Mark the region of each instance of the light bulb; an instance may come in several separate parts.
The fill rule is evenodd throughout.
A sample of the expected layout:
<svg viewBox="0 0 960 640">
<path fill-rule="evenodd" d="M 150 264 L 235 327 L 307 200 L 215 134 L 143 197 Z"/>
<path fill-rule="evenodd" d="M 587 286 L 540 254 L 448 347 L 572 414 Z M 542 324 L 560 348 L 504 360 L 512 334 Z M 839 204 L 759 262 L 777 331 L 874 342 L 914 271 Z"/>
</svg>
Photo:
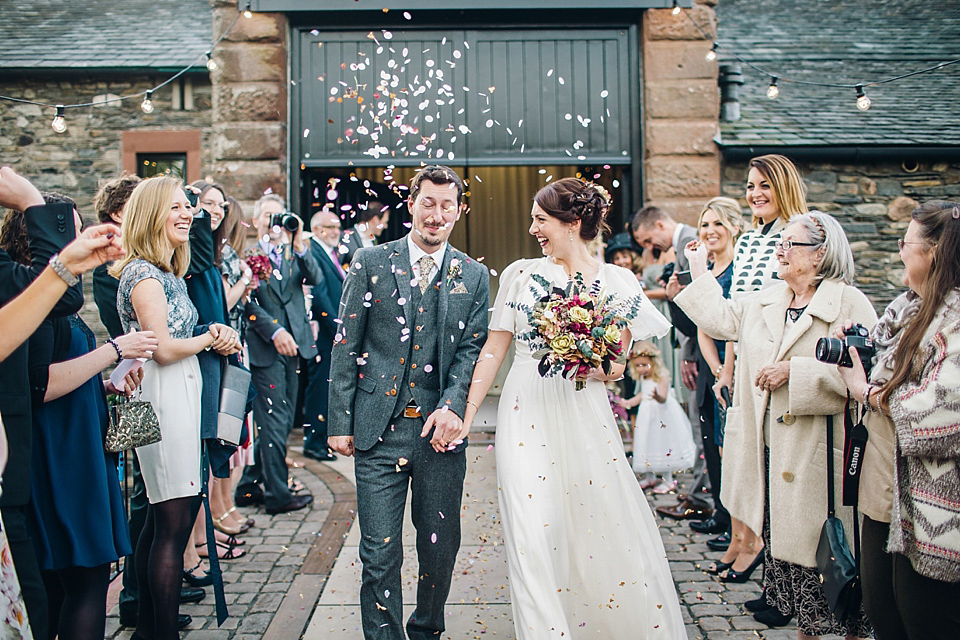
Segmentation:
<svg viewBox="0 0 960 640">
<path fill-rule="evenodd" d="M 214 71 L 217 67 L 217 63 L 212 57 L 210 53 L 208 53 L 207 56 L 206 66 L 209 71 Z"/>
<path fill-rule="evenodd" d="M 857 85 L 856 90 L 857 94 L 856 105 L 859 110 L 864 111 L 868 110 L 871 106 L 871 102 L 870 98 L 866 95 L 863 89 L 862 85 Z"/>
<path fill-rule="evenodd" d="M 146 114 L 151 114 L 154 110 L 154 106 L 151 99 L 152 93 L 151 91 L 147 91 L 143 100 L 140 106 L 142 111 Z"/>
<path fill-rule="evenodd" d="M 251 10 L 247 9 L 243 11 L 243 16 L 248 19 L 252 18 L 253 14 Z"/>
<path fill-rule="evenodd" d="M 65 107 L 62 105 L 56 105 L 56 114 L 51 123 L 51 127 L 56 133 L 61 134 L 67 132 L 67 126 L 64 115 Z"/>
<path fill-rule="evenodd" d="M 773 77 L 769 86 L 766 92 L 766 96 L 770 99 L 775 99 L 779 97 L 778 79 L 777 77 Z"/>
<path fill-rule="evenodd" d="M 681 11 L 681 8 L 678 3 L 677 5 L 676 2 L 672 10 L 672 14 L 675 15 L 679 15 Z"/>
<path fill-rule="evenodd" d="M 714 47 L 707 53 L 705 57 L 707 61 L 712 61 L 716 60 L 717 56 L 716 51 L 716 45 L 714 45 Z"/>
</svg>

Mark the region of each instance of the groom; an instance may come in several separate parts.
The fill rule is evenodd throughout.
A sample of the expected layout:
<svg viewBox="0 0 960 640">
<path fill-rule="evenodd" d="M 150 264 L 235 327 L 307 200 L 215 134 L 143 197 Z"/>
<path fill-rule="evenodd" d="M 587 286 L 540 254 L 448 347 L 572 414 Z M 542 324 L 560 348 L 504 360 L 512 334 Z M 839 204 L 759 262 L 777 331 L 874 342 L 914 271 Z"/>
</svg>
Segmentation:
<svg viewBox="0 0 960 640">
<path fill-rule="evenodd" d="M 408 203 L 413 229 L 405 238 L 357 251 L 344 284 L 338 333 L 334 339 L 329 396 L 328 428 L 330 448 L 345 456 L 354 455 L 361 540 L 359 550 L 363 566 L 360 598 L 364 635 L 367 640 L 403 640 L 401 570 L 403 556 L 401 533 L 408 482 L 412 496 L 411 517 L 417 531 L 417 550 L 419 564 L 416 607 L 405 626 L 411 640 L 438 638 L 445 628 L 443 611 L 460 542 L 460 511 L 468 445 L 459 438 L 472 372 L 486 336 L 489 278 L 486 268 L 446 243 L 462 211 L 463 184 L 449 167 L 434 165 L 423 167 L 411 182 Z"/>
</svg>

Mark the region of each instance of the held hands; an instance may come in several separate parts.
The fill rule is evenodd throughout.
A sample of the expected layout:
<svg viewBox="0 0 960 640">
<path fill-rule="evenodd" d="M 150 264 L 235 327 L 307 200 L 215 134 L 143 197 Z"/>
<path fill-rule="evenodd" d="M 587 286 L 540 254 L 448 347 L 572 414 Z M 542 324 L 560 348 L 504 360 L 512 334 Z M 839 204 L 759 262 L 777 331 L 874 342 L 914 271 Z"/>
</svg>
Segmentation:
<svg viewBox="0 0 960 640">
<path fill-rule="evenodd" d="M 355 451 L 354 446 L 354 436 L 330 436 L 328 439 L 328 447 L 332 449 L 337 453 L 349 457 L 353 456 Z"/>
<path fill-rule="evenodd" d="M 273 339 L 274 345 L 278 353 L 285 356 L 295 356 L 298 352 L 298 345 L 290 333 L 285 329 L 281 329 Z"/>
<path fill-rule="evenodd" d="M 121 232 L 120 228 L 113 224 L 103 224 L 88 228 L 59 252 L 60 259 L 64 266 L 74 275 L 78 275 L 90 270 L 102 264 L 122 258 L 126 254 L 120 242 Z"/>
<path fill-rule="evenodd" d="M 436 452 L 441 453 L 452 450 L 458 445 L 462 443 L 469 430 L 469 425 L 465 425 L 456 413 L 445 408 L 433 411 L 428 417 L 421 432 L 421 437 L 425 438 L 433 429 L 433 435 L 429 442 Z"/>
<path fill-rule="evenodd" d="M 224 356 L 236 353 L 241 350 L 241 346 L 238 333 L 230 327 L 219 323 L 215 323 L 210 325 L 208 330 L 213 338 L 213 343 L 209 346 L 217 353 Z"/>
<path fill-rule="evenodd" d="M 777 390 L 789 380 L 790 361 L 781 361 L 761 368 L 755 379 L 755 385 L 761 390 L 771 392 Z"/>
</svg>

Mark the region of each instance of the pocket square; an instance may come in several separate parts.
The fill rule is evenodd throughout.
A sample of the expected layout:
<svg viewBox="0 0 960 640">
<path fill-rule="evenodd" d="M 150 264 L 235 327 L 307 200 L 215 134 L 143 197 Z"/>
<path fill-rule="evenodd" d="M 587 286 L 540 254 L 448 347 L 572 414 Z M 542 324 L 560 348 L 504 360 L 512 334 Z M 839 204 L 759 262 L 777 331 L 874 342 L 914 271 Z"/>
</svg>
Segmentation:
<svg viewBox="0 0 960 640">
<path fill-rule="evenodd" d="M 456 283 L 449 293 L 454 294 L 465 294 L 470 293 L 462 282 L 456 282 Z"/>
</svg>

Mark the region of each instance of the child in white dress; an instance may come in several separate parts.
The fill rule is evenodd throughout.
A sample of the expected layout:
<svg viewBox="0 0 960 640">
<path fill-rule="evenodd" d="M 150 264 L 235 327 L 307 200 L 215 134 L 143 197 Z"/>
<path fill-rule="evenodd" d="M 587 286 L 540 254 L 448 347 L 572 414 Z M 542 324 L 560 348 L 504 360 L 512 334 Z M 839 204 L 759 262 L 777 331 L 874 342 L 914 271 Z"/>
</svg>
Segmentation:
<svg viewBox="0 0 960 640">
<path fill-rule="evenodd" d="M 669 376 L 660 352 L 651 341 L 639 341 L 633 344 L 627 366 L 631 375 L 638 383 L 639 388 L 633 397 L 622 401 L 621 405 L 627 408 L 639 405 L 635 424 L 633 448 L 633 469 L 636 474 L 645 474 L 640 486 L 645 489 L 654 487 L 654 492 L 659 494 L 666 493 L 676 488 L 673 472 L 692 467 L 696 451 L 688 418 L 676 398 L 670 386 Z"/>
</svg>

